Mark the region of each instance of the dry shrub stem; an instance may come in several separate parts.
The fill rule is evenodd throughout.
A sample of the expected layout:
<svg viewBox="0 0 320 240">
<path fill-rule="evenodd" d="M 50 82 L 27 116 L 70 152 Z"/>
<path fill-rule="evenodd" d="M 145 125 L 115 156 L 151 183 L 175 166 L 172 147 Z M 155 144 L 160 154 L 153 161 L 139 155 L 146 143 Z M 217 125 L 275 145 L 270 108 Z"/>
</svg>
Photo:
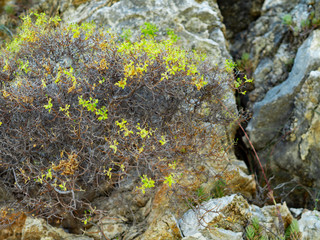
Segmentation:
<svg viewBox="0 0 320 240">
<path fill-rule="evenodd" d="M 0 98 L 0 167 L 1 173 L 0 180 L 6 191 L 14 196 L 5 203 L 15 209 L 46 218 L 53 221 L 70 217 L 85 220 L 85 210 L 92 209 L 91 201 L 100 196 L 110 196 L 114 190 L 130 182 L 134 182 L 142 191 L 162 183 L 172 184 L 175 180 L 175 173 L 200 161 L 205 157 L 220 159 L 220 153 L 215 149 L 220 138 L 213 124 L 229 124 L 234 121 L 234 116 L 221 116 L 222 107 L 217 102 L 225 96 L 225 85 L 232 84 L 232 76 L 195 53 L 182 50 L 172 40 L 160 41 L 151 36 L 142 36 L 134 43 L 97 28 L 93 24 L 72 25 L 60 24 L 58 20 L 35 14 L 37 16 L 26 16 L 20 32 L 7 47 L 0 50 L 0 77 L 1 81 Z M 206 146 L 211 146 L 215 150 L 202 155 L 197 153 Z M 132 188 L 131 193 L 139 190 Z"/>
<path fill-rule="evenodd" d="M 268 197 L 271 198 L 277 210 L 277 214 L 279 221 L 279 227 L 280 233 L 284 234 L 285 230 L 284 223 L 281 215 L 280 210 L 274 198 L 273 191 L 270 185 L 269 181 L 266 176 L 265 172 L 259 157 L 249 137 L 247 133 L 242 126 L 240 121 L 237 121 L 237 123 L 240 128 L 244 134 L 250 145 L 255 155 L 255 157 L 258 163 L 262 173 L 265 181 L 267 185 L 268 191 L 269 192 Z M 225 110 L 229 112 L 229 110 L 219 99 L 220 104 L 224 107 Z"/>
</svg>

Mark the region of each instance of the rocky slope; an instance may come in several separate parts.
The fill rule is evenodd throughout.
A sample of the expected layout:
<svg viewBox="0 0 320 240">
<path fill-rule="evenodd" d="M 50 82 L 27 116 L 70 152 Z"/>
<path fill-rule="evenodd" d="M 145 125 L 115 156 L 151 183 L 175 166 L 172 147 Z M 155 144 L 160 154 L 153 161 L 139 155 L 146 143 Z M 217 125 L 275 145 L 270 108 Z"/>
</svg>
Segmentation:
<svg viewBox="0 0 320 240">
<path fill-rule="evenodd" d="M 255 82 L 255 88 L 248 96 L 246 107 L 252 111 L 253 115 L 247 127 L 250 138 L 258 153 L 271 175 L 275 176 L 274 185 L 286 183 L 286 186 L 282 185 L 278 192 L 290 205 L 313 207 L 319 188 L 318 172 L 319 166 L 318 156 L 319 152 L 319 130 L 318 126 L 319 118 L 317 111 L 319 100 L 319 59 L 320 55 L 319 21 L 319 1 L 265 1 L 261 10 L 261 15 L 256 21 L 252 23 L 246 31 L 241 33 L 244 38 L 239 41 L 235 40 L 231 48 L 239 54 L 246 52 L 250 54 Z M 295 189 L 299 184 L 303 189 Z M 309 26 L 307 22 L 313 22 Z M 305 197 L 301 197 L 304 193 Z"/>
<path fill-rule="evenodd" d="M 305 26 L 302 21 L 320 18 L 320 0 L 253 0 L 244 2 L 233 0 L 223 1 L 207 0 L 142 0 L 92 1 L 63 0 L 59 1 L 35 1 L 33 8 L 50 14 L 59 13 L 64 21 L 79 23 L 86 21 L 93 21 L 120 34 L 126 29 L 132 29 L 134 34 L 144 22 L 153 22 L 160 28 L 160 35 L 165 33 L 167 28 L 173 29 L 180 38 L 179 43 L 186 48 L 205 52 L 213 63 L 222 65 L 227 58 L 239 59 L 245 52 L 250 56 L 244 68 L 254 79 L 254 89 L 240 100 L 243 107 L 252 112 L 252 117 L 246 129 L 255 148 L 268 171 L 268 177 L 273 176 L 274 196 L 279 200 L 286 200 L 289 206 L 315 208 L 320 183 L 317 177 L 319 171 L 320 109 L 319 105 L 320 59 L 320 31 L 317 24 Z M 193 167 L 201 171 L 208 171 L 217 176 L 222 172 L 229 178 L 220 195 L 211 194 L 217 198 L 205 201 L 196 202 L 190 210 L 179 201 L 172 203 L 167 196 L 174 196 L 174 192 L 162 185 L 154 192 L 145 195 L 135 193 L 133 184 L 129 182 L 109 196 L 94 199 L 94 204 L 108 214 L 96 217 L 82 235 L 72 235 L 59 228 L 48 226 L 44 221 L 21 215 L 12 228 L 3 229 L 0 233 L 0 238 L 9 239 L 176 239 L 243 239 L 246 235 L 246 230 L 255 215 L 267 235 L 275 237 L 282 235 L 292 222 L 293 217 L 286 204 L 261 207 L 251 204 L 240 195 L 232 195 L 219 198 L 232 193 L 240 193 L 250 201 L 256 199 L 256 185 L 253 176 L 249 176 L 244 162 L 238 161 L 231 151 L 219 163 L 212 159 L 204 159 L 203 163 Z M 292 209 L 298 219 L 302 239 L 316 239 L 319 235 L 319 212 L 312 211 Z M 207 179 L 204 174 L 194 174 L 183 179 L 184 186 L 193 186 L 194 192 L 201 187 L 210 191 L 217 190 L 216 185 L 217 179 Z M 219 130 L 230 143 L 235 138 L 236 124 Z M 223 104 L 233 111 L 237 111 L 236 102 L 231 89 Z M 244 139 L 247 145 L 247 161 L 255 161 L 251 155 L 248 141 Z M 64 227 L 76 232 L 71 223 L 65 223 Z M 292 21 L 285 23 L 283 19 L 289 15 Z M 279 221 L 278 210 L 283 220 Z"/>
</svg>

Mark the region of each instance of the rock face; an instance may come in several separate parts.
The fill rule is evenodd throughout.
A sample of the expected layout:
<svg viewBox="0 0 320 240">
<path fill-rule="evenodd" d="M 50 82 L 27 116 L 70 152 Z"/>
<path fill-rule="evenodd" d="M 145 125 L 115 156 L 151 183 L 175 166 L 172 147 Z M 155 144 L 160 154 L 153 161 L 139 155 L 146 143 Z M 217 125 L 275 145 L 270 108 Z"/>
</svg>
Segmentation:
<svg viewBox="0 0 320 240">
<path fill-rule="evenodd" d="M 298 183 L 305 187 L 316 189 L 320 187 L 319 173 L 320 105 L 320 30 L 303 29 L 301 22 L 315 12 L 315 18 L 320 18 L 320 0 L 256 0 L 244 1 L 230 0 L 224 1 L 206 0 L 116 0 L 104 1 L 68 0 L 52 1 L 37 1 L 36 9 L 52 14 L 59 11 L 65 21 L 79 23 L 86 21 L 93 21 L 120 34 L 126 29 L 131 29 L 134 34 L 144 22 L 151 22 L 159 26 L 159 36 L 165 35 L 167 28 L 173 29 L 180 38 L 179 43 L 187 49 L 193 49 L 206 53 L 213 63 L 222 64 L 226 58 L 230 58 L 229 50 L 232 55 L 240 56 L 244 53 L 249 53 L 255 88 L 248 96 L 247 107 L 252 110 L 253 116 L 247 128 L 250 137 L 262 160 L 268 167 L 270 174 L 275 175 L 275 183 L 291 182 L 279 190 L 289 193 Z M 138 195 L 133 185 L 128 186 L 114 193 L 110 196 L 94 200 L 96 205 L 108 213 L 108 218 L 103 217 L 96 220 L 97 225 L 88 227 L 86 237 L 66 234 L 62 229 L 55 229 L 38 219 L 26 218 L 20 223 L 16 232 L 2 231 L 0 236 L 28 239 L 99 239 L 102 233 L 109 239 L 182 239 L 186 240 L 227 239 L 243 239 L 245 230 L 253 216 L 257 217 L 262 225 L 274 232 L 279 231 L 279 222 L 275 205 L 262 208 L 249 204 L 242 196 L 234 195 L 212 199 L 189 211 L 178 221 L 176 207 L 169 202 L 167 196 L 171 194 L 170 189 L 163 187 L 158 188 L 155 195 Z M 216 174 L 226 168 L 226 176 L 232 176 L 226 187 L 229 192 L 239 192 L 249 199 L 253 198 L 256 188 L 253 176 L 247 176 L 243 162 L 239 162 L 230 154 L 219 164 L 213 159 L 204 159 L 202 164 L 193 166 L 198 171 L 208 171 Z M 303 239 L 317 239 L 319 226 L 318 211 L 304 213 L 299 221 L 300 229 L 303 233 Z M 206 179 L 202 174 L 186 176 L 183 183 L 195 191 L 202 187 L 210 192 L 214 187 L 215 180 Z M 292 217 L 285 204 L 278 205 L 286 227 L 292 222 Z M 292 205 L 301 205 L 311 201 L 304 199 L 298 190 L 288 202 Z M 230 97 L 226 102 L 229 109 L 236 110 L 234 99 L 230 91 Z M 292 26 L 284 25 L 283 18 L 288 13 L 292 18 Z M 230 38 L 232 45 L 228 47 L 225 35 Z M 232 141 L 234 128 L 228 134 Z M 226 31 L 220 9 L 225 18 Z M 185 210 L 180 202 L 177 207 Z"/>
<path fill-rule="evenodd" d="M 93 238 L 86 236 L 76 235 L 67 233 L 61 228 L 56 228 L 51 226 L 47 224 L 45 220 L 28 217 L 24 214 L 19 214 L 17 219 L 15 223 L 10 227 L 1 231 L 0 232 L 0 239 L 13 240 L 19 240 L 17 239 L 26 240 L 56 240 L 60 239 L 69 240 L 93 240 Z"/>
<path fill-rule="evenodd" d="M 185 240 L 189 240 L 230 239 L 243 239 L 245 230 L 254 217 L 258 221 L 261 228 L 261 233 L 265 238 L 266 236 L 273 237 L 279 237 L 284 235 L 284 230 L 292 223 L 293 218 L 285 203 L 283 204 L 272 205 L 261 208 L 255 205 L 249 205 L 248 203 L 243 197 L 235 195 L 232 195 L 217 199 L 212 199 L 191 210 L 187 211 L 179 221 L 180 228 Z M 319 224 L 319 220 L 315 221 L 311 220 L 313 216 L 308 219 L 313 223 L 309 236 L 316 236 L 314 231 L 316 224 Z M 306 221 L 301 218 L 301 223 L 303 227 Z M 281 215 L 281 225 L 279 220 L 278 211 Z M 282 224 L 284 229 L 282 230 L 281 229 Z"/>
<path fill-rule="evenodd" d="M 224 18 L 224 22 L 226 26 L 227 38 L 230 39 L 234 38 L 239 33 L 247 29 L 250 24 L 257 18 L 261 15 L 261 8 L 264 0 L 250 0 L 246 1 L 232 0 L 217 0 L 218 5 L 221 12 Z"/>
<path fill-rule="evenodd" d="M 134 34 L 139 31 L 140 26 L 145 22 L 154 23 L 159 29 L 159 37 L 166 34 L 167 28 L 172 28 L 181 39 L 177 42 L 187 49 L 192 49 L 203 52 L 216 64 L 224 64 L 225 59 L 230 57 L 224 35 L 225 29 L 217 3 L 213 0 L 207 1 L 185 0 L 143 0 L 122 0 L 120 1 L 58 1 L 43 1 L 35 8 L 39 10 L 52 11 L 60 11 L 63 19 L 68 22 L 80 23 L 86 21 L 92 21 L 120 34 L 126 29 L 131 29 Z M 180 203 L 174 208 L 167 200 L 171 190 L 161 186 L 157 191 L 156 195 L 140 196 L 137 192 L 133 183 L 124 184 L 119 191 L 114 191 L 109 196 L 95 199 L 94 203 L 97 207 L 107 213 L 108 217 L 97 216 L 92 220 L 96 225 L 86 227 L 86 235 L 93 238 L 98 239 L 103 235 L 110 239 L 122 238 L 127 240 L 134 239 L 178 239 L 182 237 L 181 233 L 177 224 L 177 210 L 183 211 L 185 206 Z M 217 164 L 217 158 L 203 159 L 203 163 L 195 163 L 193 167 L 201 172 L 211 172 L 208 176 L 217 175 L 221 172 L 233 177 L 226 187 L 233 191 L 238 191 L 250 198 L 254 196 L 255 188 L 254 176 L 248 176 L 245 172 L 244 162 L 230 161 L 234 156 L 221 156 L 221 162 Z M 183 184 L 195 191 L 202 186 L 210 192 L 215 186 L 216 179 L 209 179 L 205 174 L 201 173 L 182 180 Z M 224 104 L 232 111 L 236 111 L 236 106 L 233 94 L 230 90 Z M 232 130 L 223 128 L 219 131 L 228 135 L 233 141 L 234 125 Z M 220 234 L 228 236 L 228 231 L 222 230 Z M 242 234 L 236 233 L 237 238 Z M 224 190 L 220 190 L 222 195 Z"/>
<path fill-rule="evenodd" d="M 307 77 L 315 78 L 317 74 L 310 74 L 311 70 L 316 70 L 320 65 L 320 31 L 316 30 L 304 42 L 299 49 L 296 56 L 293 67 L 288 77 L 285 81 L 268 91 L 263 100 L 254 104 L 253 109 L 254 114 L 246 130 L 249 132 L 251 141 L 258 150 L 262 148 L 279 134 L 288 120 L 293 110 L 294 98 L 300 90 Z"/>
<path fill-rule="evenodd" d="M 318 188 L 320 183 L 318 179 L 319 171 L 319 162 L 318 158 L 319 152 L 318 142 L 319 136 L 319 118 L 318 113 L 319 93 L 318 89 L 320 60 L 320 31 L 304 27 L 303 22 L 318 12 L 319 1 L 276 1 L 268 0 L 263 3 L 261 16 L 249 28 L 244 39 L 234 42 L 233 51 L 240 53 L 246 52 L 250 53 L 253 69 L 253 77 L 255 81 L 255 90 L 250 93 L 247 106 L 254 113 L 247 129 L 254 147 L 258 150 L 258 154 L 270 172 L 275 178 L 274 185 L 286 182 L 291 182 L 281 189 L 288 193 L 297 184 L 301 184 L 305 187 Z M 308 204 L 313 208 L 312 191 L 308 193 L 305 199 L 301 198 L 302 191 L 296 191 L 290 195 L 291 201 L 287 197 L 288 204 L 298 206 L 302 204 Z M 284 15 L 291 15 L 291 24 L 284 24 Z M 282 197 L 279 190 L 278 196 Z"/>
<path fill-rule="evenodd" d="M 218 199 L 213 199 L 199 206 L 199 208 L 194 210 L 190 210 L 183 215 L 182 219 L 179 220 L 179 224 L 183 235 L 187 237 L 198 233 L 207 228 L 213 227 L 211 228 L 217 227 L 221 228 L 235 232 L 240 232 L 244 231 L 244 227 L 251 216 L 249 209 L 249 205 L 243 197 L 235 195 L 225 197 Z M 233 219 L 234 224 L 230 225 L 228 222 L 228 218 Z M 238 212 L 237 216 L 233 215 Z"/>
<path fill-rule="evenodd" d="M 312 11 L 315 11 L 313 4 L 308 4 L 308 1 L 288 0 L 274 1 L 276 0 L 265 0 L 261 10 L 261 16 L 254 22 L 252 22 L 247 31 L 243 31 L 238 35 L 230 49 L 233 56 L 240 58 L 243 53 L 248 53 L 250 56 L 250 61 L 252 65 L 253 76 L 255 84 L 255 90 L 249 94 L 250 101 L 249 105 L 254 102 L 261 101 L 269 90 L 275 86 L 286 80 L 291 69 L 296 53 L 297 49 L 302 43 L 303 38 L 306 34 L 301 29 L 301 21 L 306 20 Z M 292 21 L 291 25 L 296 27 L 297 33 L 305 35 L 294 37 L 288 25 L 284 24 L 283 17 L 290 14 Z"/>
<path fill-rule="evenodd" d="M 320 215 L 320 212 L 318 211 L 310 211 L 308 210 L 303 213 L 299 221 L 298 220 L 300 230 L 302 233 L 302 239 L 305 240 L 319 240 L 320 238 L 320 231 L 319 233 L 320 225 L 319 219 Z"/>
<path fill-rule="evenodd" d="M 173 29 L 181 38 L 180 42 L 184 47 L 193 49 L 204 52 L 211 57 L 214 62 L 219 63 L 225 58 L 229 58 L 230 56 L 226 48 L 225 38 L 223 33 L 224 29 L 222 22 L 222 18 L 217 4 L 213 1 L 177 0 L 157 0 L 153 1 L 129 0 L 124 0 L 120 1 L 112 1 L 115 3 L 110 7 L 103 1 L 90 1 L 78 7 L 69 6 L 63 14 L 64 21 L 72 22 L 93 21 L 117 32 L 121 34 L 124 29 L 132 29 L 133 33 L 138 32 L 141 25 L 145 22 L 152 22 L 158 26 L 161 34 L 165 34 L 168 28 Z"/>
</svg>

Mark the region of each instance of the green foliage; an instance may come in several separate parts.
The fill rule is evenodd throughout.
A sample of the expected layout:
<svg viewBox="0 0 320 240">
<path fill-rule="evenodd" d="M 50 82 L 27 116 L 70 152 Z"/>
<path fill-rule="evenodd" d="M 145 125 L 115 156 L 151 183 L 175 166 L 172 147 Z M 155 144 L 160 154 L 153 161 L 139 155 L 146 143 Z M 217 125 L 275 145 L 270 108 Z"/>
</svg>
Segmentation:
<svg viewBox="0 0 320 240">
<path fill-rule="evenodd" d="M 246 240 L 266 240 L 269 238 L 263 232 L 259 222 L 259 219 L 255 217 L 254 216 L 251 220 L 251 222 L 246 228 L 246 232 L 245 230 L 246 236 Z"/>
<path fill-rule="evenodd" d="M 52 98 L 49 98 L 48 103 L 48 104 L 44 105 L 44 108 L 49 110 L 48 111 L 50 114 L 51 112 L 52 106 L 53 106 L 52 102 Z"/>
<path fill-rule="evenodd" d="M 148 22 L 141 27 L 142 38 L 131 42 L 129 32 L 121 37 L 98 28 L 93 23 L 73 24 L 62 24 L 59 17 L 48 18 L 45 14 L 32 13 L 23 17 L 23 22 L 18 33 L 10 43 L 0 50 L 0 74 L 1 78 L 0 101 L 0 143 L 1 153 L 0 166 L 2 173 L 0 180 L 17 197 L 11 202 L 16 207 L 27 212 L 31 211 L 49 219 L 63 218 L 67 215 L 87 220 L 88 216 L 81 214 L 83 209 L 92 209 L 88 199 L 91 192 L 96 191 L 98 196 L 101 183 L 117 188 L 123 180 L 141 181 L 140 189 L 144 192 L 162 183 L 172 187 L 179 182 L 178 172 L 181 166 L 188 166 L 201 159 L 197 150 L 204 146 L 214 145 L 217 140 L 215 130 L 203 122 L 229 124 L 234 118 L 216 117 L 222 108 L 218 103 L 207 99 L 222 99 L 225 93 L 218 80 L 222 69 L 212 66 L 203 55 L 183 50 L 175 44 L 177 37 L 173 32 L 169 32 L 169 38 L 161 41 L 154 39 L 158 27 Z M 209 114 L 205 117 L 200 110 L 205 102 Z M 233 78 L 224 78 L 224 82 L 231 84 Z"/>
<path fill-rule="evenodd" d="M 255 238 L 256 232 L 253 226 L 251 225 L 249 225 L 246 229 L 246 239 L 249 240 L 253 240 Z"/>
<path fill-rule="evenodd" d="M 145 193 L 145 189 L 150 188 L 156 187 L 155 186 L 155 181 L 150 178 L 149 178 L 145 175 L 144 174 L 141 178 L 140 176 L 142 184 L 141 187 L 136 187 L 139 189 L 143 192 L 143 194 Z"/>
<path fill-rule="evenodd" d="M 266 240 L 270 239 L 285 240 L 283 239 L 290 240 L 297 240 L 301 239 L 301 233 L 299 229 L 298 222 L 296 219 L 293 219 L 292 222 L 287 228 L 284 236 L 276 236 L 275 234 L 271 234 L 269 237 L 267 234 L 263 229 L 260 224 L 258 218 L 254 217 L 255 218 L 252 218 L 251 222 L 246 228 L 246 232 L 245 230 L 247 240 Z"/>
<path fill-rule="evenodd" d="M 14 15 L 16 11 L 15 8 L 15 6 L 11 4 L 6 4 L 3 8 L 6 13 L 6 14 L 10 15 Z"/>
<path fill-rule="evenodd" d="M 239 58 L 236 62 L 236 64 L 240 71 L 244 73 L 249 76 L 251 76 L 253 71 L 253 64 L 251 60 L 250 59 L 250 54 L 248 53 L 243 53 L 240 60 Z"/>
<path fill-rule="evenodd" d="M 225 196 L 226 181 L 223 179 L 218 179 L 215 183 L 213 188 L 212 193 L 215 198 L 220 198 L 224 196 Z"/>
<path fill-rule="evenodd" d="M 317 210 L 319 209 L 319 204 L 318 206 L 320 197 L 320 191 L 319 189 L 315 189 L 314 192 L 313 196 L 314 202 L 314 208 L 312 209 Z"/>
<path fill-rule="evenodd" d="M 196 191 L 196 192 L 198 199 L 200 199 L 201 202 L 205 201 L 209 201 L 207 200 L 211 199 L 211 197 L 205 190 L 201 185 Z"/>
<path fill-rule="evenodd" d="M 289 14 L 284 15 L 282 19 L 282 23 L 288 27 L 293 33 L 293 35 L 297 37 L 297 36 L 304 37 L 313 30 L 319 28 L 320 26 L 320 18 L 316 18 L 315 16 L 315 12 L 313 10 L 309 15 L 307 19 L 304 19 L 299 23 L 294 22 L 292 16 Z"/>
<path fill-rule="evenodd" d="M 190 204 L 192 206 L 196 206 L 202 203 L 202 202 L 210 200 L 212 198 L 220 198 L 225 196 L 226 185 L 226 181 L 224 179 L 220 178 L 216 180 L 211 191 L 207 191 L 204 187 L 200 186 L 195 190 L 194 196 L 190 197 L 188 200 L 188 204 Z"/>
<path fill-rule="evenodd" d="M 199 186 L 195 191 L 192 196 L 189 197 L 187 203 L 187 204 L 189 208 L 196 206 L 202 203 L 211 199 L 212 197 L 211 193 L 207 192 L 202 186 Z"/>
<path fill-rule="evenodd" d="M 289 14 L 287 14 L 283 16 L 282 20 L 283 24 L 287 25 L 291 25 L 292 23 L 292 16 Z"/>
<path fill-rule="evenodd" d="M 175 42 L 179 40 L 181 38 L 179 37 L 178 37 L 172 29 L 168 28 L 167 30 L 167 34 L 173 42 Z"/>
<path fill-rule="evenodd" d="M 124 31 L 123 29 L 123 33 L 119 36 L 122 38 L 126 41 L 130 42 L 130 40 L 132 36 L 132 31 L 129 29 L 125 29 Z"/>
<path fill-rule="evenodd" d="M 230 59 L 226 59 L 225 62 L 225 67 L 227 72 L 233 73 L 233 71 L 237 66 L 237 64 L 231 60 Z"/>
<path fill-rule="evenodd" d="M 291 223 L 287 228 L 285 232 L 285 238 L 291 240 L 297 240 L 301 239 L 301 233 L 299 228 L 298 221 L 295 219 L 293 219 Z"/>
<path fill-rule="evenodd" d="M 145 22 L 143 26 L 140 27 L 140 28 L 142 35 L 142 36 L 146 37 L 150 37 L 152 38 L 156 36 L 156 32 L 158 32 L 158 29 L 156 25 L 148 22 Z"/>
<path fill-rule="evenodd" d="M 253 79 L 248 78 L 247 75 L 245 75 L 241 77 L 236 77 L 236 79 L 234 81 L 234 87 L 239 93 L 244 95 L 246 94 L 246 90 L 244 90 L 245 86 L 245 84 L 250 83 L 250 85 L 253 81 Z M 234 62 L 231 60 L 227 59 L 225 62 L 225 67 L 227 71 L 227 72 L 232 73 L 234 70 L 236 73 L 237 76 L 238 74 L 238 64 Z M 245 66 L 246 62 L 249 61 L 249 56 L 248 54 L 244 54 L 243 56 L 243 60 L 238 62 L 239 64 L 244 65 L 241 67 Z M 249 70 L 244 68 L 241 69 L 247 72 L 249 72 Z"/>
</svg>

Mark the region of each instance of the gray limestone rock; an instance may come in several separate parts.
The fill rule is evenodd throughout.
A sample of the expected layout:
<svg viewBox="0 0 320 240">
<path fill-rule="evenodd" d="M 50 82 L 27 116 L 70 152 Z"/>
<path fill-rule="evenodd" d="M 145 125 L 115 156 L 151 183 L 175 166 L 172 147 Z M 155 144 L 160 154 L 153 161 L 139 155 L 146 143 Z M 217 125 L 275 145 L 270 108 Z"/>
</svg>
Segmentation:
<svg viewBox="0 0 320 240">
<path fill-rule="evenodd" d="M 245 228 L 251 223 L 253 218 L 257 219 L 261 228 L 261 234 L 266 237 L 267 235 L 271 239 L 275 236 L 283 236 L 284 232 L 281 231 L 281 226 L 289 226 L 293 219 L 292 215 L 287 207 L 286 203 L 261 207 L 254 205 L 249 205 L 243 197 L 235 195 L 231 195 L 216 199 L 212 199 L 191 210 L 188 210 L 179 221 L 179 226 L 184 237 L 183 240 L 193 240 L 232 239 L 242 239 L 245 234 Z M 281 216 L 281 222 L 279 222 L 278 212 Z M 230 224 L 224 224 L 227 220 Z"/>
<path fill-rule="evenodd" d="M 179 221 L 180 228 L 184 236 L 191 236 L 198 233 L 207 228 L 211 230 L 214 226 L 218 226 L 221 228 L 225 227 L 228 225 L 228 229 L 234 232 L 242 232 L 244 229 L 246 223 L 246 219 L 249 219 L 251 217 L 251 213 L 249 211 L 249 206 L 246 200 L 242 196 L 238 196 L 234 194 L 235 195 L 227 196 L 222 198 L 216 199 L 212 199 L 197 207 L 186 212 L 183 216 Z M 226 224 L 227 218 L 229 217 L 234 219 L 232 226 Z"/>
<path fill-rule="evenodd" d="M 317 69 L 320 65 L 320 31 L 318 30 L 313 32 L 310 36 L 302 45 L 299 49 L 296 57 L 292 71 L 291 71 L 287 80 L 268 91 L 265 97 L 262 101 L 255 103 L 253 109 L 254 114 L 247 128 L 250 138 L 256 149 L 260 149 L 266 146 L 274 137 L 278 135 L 281 130 L 284 126 L 293 110 L 293 102 L 294 98 L 299 91 L 304 81 L 305 81 L 311 70 Z"/>
<path fill-rule="evenodd" d="M 292 1 L 284 0 L 267 0 L 263 3 L 261 16 L 254 22 L 252 22 L 248 29 L 238 34 L 231 46 L 230 51 L 234 57 L 240 59 L 243 53 L 250 53 L 250 60 L 254 79 L 255 89 L 248 94 L 250 100 L 246 107 L 252 109 L 253 103 L 262 100 L 267 92 L 272 88 L 280 84 L 286 80 L 290 71 L 298 48 L 302 43 L 303 39 L 307 36 L 307 32 L 301 31 L 301 23 L 310 17 L 311 12 L 316 11 L 314 5 L 304 0 L 296 0 Z M 286 15 L 290 15 L 292 19 L 292 26 L 285 25 L 283 19 Z M 296 28 L 296 33 L 293 32 L 293 28 Z"/>
<path fill-rule="evenodd" d="M 93 21 L 118 33 L 122 33 L 123 29 L 131 29 L 134 34 L 138 32 L 141 25 L 145 22 L 151 22 L 155 24 L 159 27 L 159 34 L 165 34 L 168 28 L 173 29 L 181 39 L 179 43 L 188 49 L 193 49 L 204 52 L 216 63 L 223 63 L 225 58 L 231 58 L 227 50 L 223 32 L 224 28 L 221 15 L 217 4 L 213 1 L 178 0 L 157 0 L 153 1 L 129 0 L 116 1 L 111 7 L 103 1 L 92 1 L 78 7 L 70 7 L 62 14 L 65 21 L 72 22 Z"/>
<path fill-rule="evenodd" d="M 320 212 L 318 211 L 311 211 L 307 210 L 302 214 L 301 218 L 298 222 L 300 231 L 302 232 L 302 240 L 319 240 L 320 238 Z"/>
</svg>

